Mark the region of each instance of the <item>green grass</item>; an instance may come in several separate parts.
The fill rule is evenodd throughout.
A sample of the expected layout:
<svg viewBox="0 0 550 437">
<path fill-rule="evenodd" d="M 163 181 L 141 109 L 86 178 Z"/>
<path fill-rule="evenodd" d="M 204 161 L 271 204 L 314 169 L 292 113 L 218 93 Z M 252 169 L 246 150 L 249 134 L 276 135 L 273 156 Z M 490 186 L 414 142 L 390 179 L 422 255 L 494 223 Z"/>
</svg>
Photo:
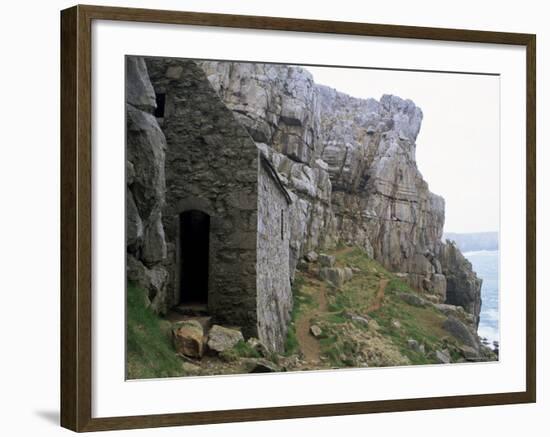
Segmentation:
<svg viewBox="0 0 550 437">
<path fill-rule="evenodd" d="M 171 323 L 157 316 L 151 309 L 145 306 L 145 291 L 130 283 L 127 288 L 127 377 L 131 379 L 156 378 L 162 377 L 183 376 L 182 362 L 176 355 L 171 342 Z"/>
<path fill-rule="evenodd" d="M 412 289 L 406 282 L 401 279 L 393 277 L 394 278 L 391 278 L 386 288 L 386 294 L 396 293 L 400 292 L 415 293 Z"/>
<path fill-rule="evenodd" d="M 426 364 L 433 363 L 434 359 L 428 354 L 422 354 L 411 349 L 408 345 L 407 340 L 413 339 L 424 345 L 427 351 L 443 348 L 442 340 L 448 335 L 441 328 L 444 317 L 441 313 L 431 307 L 421 308 L 412 306 L 400 301 L 396 298 L 390 297 L 388 302 L 378 310 L 369 314 L 380 326 L 380 333 L 391 339 L 392 343 L 396 345 L 402 354 L 408 358 L 412 364 Z M 393 320 L 397 320 L 401 323 L 401 328 L 395 328 L 392 323 Z"/>
<path fill-rule="evenodd" d="M 320 339 L 321 354 L 334 367 L 355 366 L 355 357 L 359 352 L 356 338 L 366 335 L 375 335 L 364 323 L 351 322 L 353 328 L 349 327 L 350 319 L 348 313 L 361 314 L 376 321 L 378 326 L 376 346 L 378 351 L 388 352 L 387 357 L 399 358 L 399 354 L 409 360 L 411 364 L 427 364 L 436 362 L 433 351 L 447 347 L 447 341 L 452 346 L 458 345 L 441 326 L 446 317 L 435 308 L 429 305 L 421 308 L 410 305 L 400 299 L 399 294 L 403 292 L 417 294 L 415 290 L 402 279 L 388 271 L 377 262 L 370 258 L 360 248 L 341 247 L 327 253 L 336 255 L 336 267 L 354 267 L 354 274 L 352 280 L 345 283 L 339 291 L 326 286 L 328 312 L 317 317 L 315 323 L 322 327 L 325 337 Z M 311 308 L 311 298 L 307 293 L 308 289 L 321 286 L 321 280 L 314 274 L 297 272 L 294 292 L 295 304 L 293 319 L 305 308 Z M 381 307 L 375 311 L 369 311 L 378 291 L 381 279 L 388 279 Z M 299 352 L 299 347 L 292 324 L 287 339 L 287 350 L 292 353 Z M 426 353 L 414 351 L 407 343 L 410 338 L 425 346 Z M 397 319 L 402 327 L 397 328 L 391 323 Z M 390 361 L 382 365 L 391 365 Z M 453 347 L 449 350 L 453 353 Z"/>
<path fill-rule="evenodd" d="M 261 357 L 260 353 L 243 340 L 238 341 L 232 348 L 222 352 L 219 357 L 228 362 L 232 362 L 236 361 L 240 358 L 259 358 Z"/>
</svg>

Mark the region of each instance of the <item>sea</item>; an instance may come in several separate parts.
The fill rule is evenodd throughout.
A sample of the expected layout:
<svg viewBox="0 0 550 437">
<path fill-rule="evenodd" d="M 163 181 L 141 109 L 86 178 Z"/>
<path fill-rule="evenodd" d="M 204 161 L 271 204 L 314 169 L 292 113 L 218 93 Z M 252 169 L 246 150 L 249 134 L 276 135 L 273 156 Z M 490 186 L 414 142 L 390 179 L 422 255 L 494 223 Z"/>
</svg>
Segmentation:
<svg viewBox="0 0 550 437">
<path fill-rule="evenodd" d="M 499 250 L 482 250 L 477 251 L 464 252 L 464 256 L 472 263 L 473 269 L 483 281 L 481 291 L 482 302 L 478 332 L 479 336 L 483 339 L 486 338 L 491 348 L 495 340 L 500 343 L 499 328 Z"/>
</svg>

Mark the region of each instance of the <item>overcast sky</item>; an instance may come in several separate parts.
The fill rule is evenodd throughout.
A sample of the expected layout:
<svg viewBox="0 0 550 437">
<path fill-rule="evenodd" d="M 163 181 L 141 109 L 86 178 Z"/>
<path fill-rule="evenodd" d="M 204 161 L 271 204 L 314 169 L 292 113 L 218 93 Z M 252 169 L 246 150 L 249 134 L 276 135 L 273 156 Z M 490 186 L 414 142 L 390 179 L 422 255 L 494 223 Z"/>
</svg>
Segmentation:
<svg viewBox="0 0 550 437">
<path fill-rule="evenodd" d="M 424 118 L 417 140 L 417 164 L 431 191 L 444 197 L 446 202 L 445 232 L 467 232 L 498 231 L 499 227 L 499 78 L 495 76 L 378 70 L 352 69 L 329 67 L 304 67 L 313 74 L 316 83 L 330 86 L 355 97 L 380 99 L 383 94 L 391 94 L 410 99 L 423 110 Z"/>
</svg>

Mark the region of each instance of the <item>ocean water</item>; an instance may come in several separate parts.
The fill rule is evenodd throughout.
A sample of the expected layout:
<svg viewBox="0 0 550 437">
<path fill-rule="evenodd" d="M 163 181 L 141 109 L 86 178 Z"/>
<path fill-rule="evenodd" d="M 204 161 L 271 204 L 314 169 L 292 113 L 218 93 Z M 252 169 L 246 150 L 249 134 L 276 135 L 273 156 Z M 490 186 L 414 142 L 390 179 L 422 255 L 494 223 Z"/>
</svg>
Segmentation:
<svg viewBox="0 0 550 437">
<path fill-rule="evenodd" d="M 493 341 L 500 341 L 499 330 L 499 254 L 498 250 L 492 251 L 483 250 L 479 251 L 465 252 L 464 256 L 472 263 L 473 269 L 477 274 L 483 280 L 481 292 L 482 298 L 482 303 L 478 333 L 482 338 L 486 338 L 492 346 Z"/>
</svg>

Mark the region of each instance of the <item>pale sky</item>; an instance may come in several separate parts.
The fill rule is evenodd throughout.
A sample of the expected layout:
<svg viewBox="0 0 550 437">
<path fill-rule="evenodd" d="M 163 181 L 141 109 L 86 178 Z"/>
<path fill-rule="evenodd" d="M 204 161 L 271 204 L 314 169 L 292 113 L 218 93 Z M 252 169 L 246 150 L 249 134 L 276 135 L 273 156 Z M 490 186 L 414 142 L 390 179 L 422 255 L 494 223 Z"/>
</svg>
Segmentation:
<svg viewBox="0 0 550 437">
<path fill-rule="evenodd" d="M 499 230 L 499 163 L 500 85 L 499 76 L 357 69 L 329 67 L 309 67 L 304 67 L 313 74 L 316 83 L 327 85 L 355 97 L 380 99 L 383 94 L 391 94 L 410 99 L 422 109 L 424 116 L 417 142 L 416 158 L 418 166 L 431 191 L 444 197 L 446 202 L 445 232 L 478 232 Z"/>
</svg>

